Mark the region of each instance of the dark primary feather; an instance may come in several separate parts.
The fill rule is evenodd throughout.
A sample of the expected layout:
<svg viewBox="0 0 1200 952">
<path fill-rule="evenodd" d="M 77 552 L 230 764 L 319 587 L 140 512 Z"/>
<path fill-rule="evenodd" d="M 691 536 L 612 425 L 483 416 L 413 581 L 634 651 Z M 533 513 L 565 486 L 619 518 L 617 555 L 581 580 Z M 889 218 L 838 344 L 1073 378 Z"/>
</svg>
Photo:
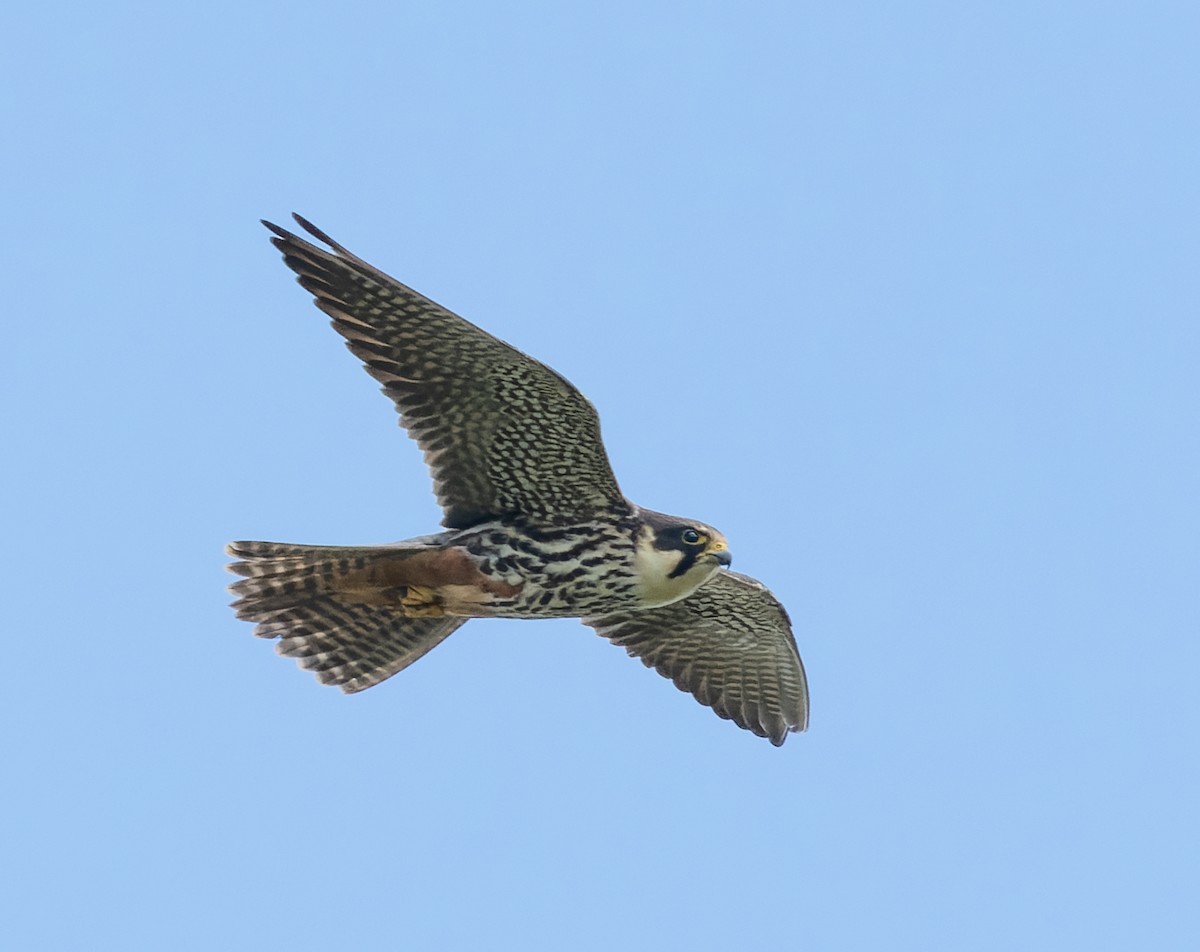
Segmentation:
<svg viewBox="0 0 1200 952">
<path fill-rule="evenodd" d="M 600 634 L 652 667 L 720 715 L 780 746 L 790 731 L 804 731 L 808 723 L 808 689 L 804 671 L 784 608 L 760 582 L 738 573 L 720 571 L 689 596 L 666 606 L 582 619 Z"/>
<path fill-rule="evenodd" d="M 334 249 L 332 254 L 269 222 L 263 222 L 277 237 L 272 240 L 305 287 L 395 405 L 406 428 L 424 452 L 447 528 L 466 528 L 485 519 L 517 513 L 550 519 L 579 519 L 628 506 L 621 493 L 602 444 L 597 414 L 588 400 L 558 373 L 389 277 L 344 249 L 302 218 L 294 216 L 305 230 Z"/>
</svg>

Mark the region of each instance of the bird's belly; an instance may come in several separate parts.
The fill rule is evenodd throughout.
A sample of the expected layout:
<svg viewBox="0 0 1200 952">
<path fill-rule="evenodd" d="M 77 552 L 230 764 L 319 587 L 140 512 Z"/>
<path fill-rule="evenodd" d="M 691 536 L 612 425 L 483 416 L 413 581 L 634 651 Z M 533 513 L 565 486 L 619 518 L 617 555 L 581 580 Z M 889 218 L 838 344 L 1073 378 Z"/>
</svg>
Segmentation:
<svg viewBox="0 0 1200 952">
<path fill-rule="evenodd" d="M 462 592 L 463 599 L 445 598 L 448 613 L 520 618 L 578 617 L 637 607 L 638 595 L 630 536 L 614 527 L 599 527 L 591 524 L 535 528 L 502 523 L 494 523 L 469 530 L 452 541 L 470 552 L 481 574 L 493 582 L 492 589 L 482 601 L 478 592 Z"/>
<path fill-rule="evenodd" d="M 478 593 L 465 592 L 462 614 L 517 618 L 573 618 L 634 608 L 639 605 L 638 595 L 632 579 L 575 579 L 564 581 L 551 575 L 524 577 L 518 593 L 510 596 L 490 595 L 481 605 Z M 446 603 L 448 612 L 458 613 L 454 604 L 448 599 Z"/>
</svg>

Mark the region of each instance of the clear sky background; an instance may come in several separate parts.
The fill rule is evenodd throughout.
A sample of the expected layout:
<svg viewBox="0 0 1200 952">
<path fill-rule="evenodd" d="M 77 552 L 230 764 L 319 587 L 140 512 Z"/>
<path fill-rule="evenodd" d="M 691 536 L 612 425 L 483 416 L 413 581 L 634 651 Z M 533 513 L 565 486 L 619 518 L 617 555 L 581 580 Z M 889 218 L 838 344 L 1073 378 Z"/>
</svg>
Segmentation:
<svg viewBox="0 0 1200 952">
<path fill-rule="evenodd" d="M 1197 949 L 1198 822 L 1200 209 L 1200 17 L 1194 4 L 216 3 L 28 4 L 3 24 L 5 345 L 3 359 L 4 761 L 0 944 L 10 949 Z M 319 686 L 229 612 L 222 545 L 238 538 L 324 543 L 382 543 L 435 529 L 439 517 L 422 461 L 382 397 L 283 266 L 258 222 L 298 210 L 373 263 L 560 370 L 594 400 L 623 490 L 642 505 L 708 520 L 729 535 L 737 569 L 764 579 L 790 608 L 812 687 L 812 728 L 778 750 L 716 716 L 575 622 L 474 622 L 402 675 L 355 698 Z"/>
</svg>

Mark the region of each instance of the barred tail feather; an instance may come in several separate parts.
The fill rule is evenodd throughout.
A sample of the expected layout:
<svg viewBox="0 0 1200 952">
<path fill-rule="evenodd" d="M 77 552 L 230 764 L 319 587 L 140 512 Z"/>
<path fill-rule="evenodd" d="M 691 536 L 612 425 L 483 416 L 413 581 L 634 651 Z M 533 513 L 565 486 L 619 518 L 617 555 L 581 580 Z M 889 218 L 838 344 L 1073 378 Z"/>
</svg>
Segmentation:
<svg viewBox="0 0 1200 952">
<path fill-rule="evenodd" d="M 404 557 L 405 546 L 369 547 L 306 546 L 264 542 L 232 542 L 226 553 L 241 560 L 227 566 L 231 572 L 244 577 L 229 588 L 238 598 L 233 604 L 239 618 L 256 622 L 255 635 L 278 640 L 277 653 L 296 659 L 301 668 L 312 671 L 321 683 L 337 685 L 346 693 L 358 692 L 387 679 L 427 653 L 467 620 L 459 616 L 411 617 L 383 602 L 380 590 L 371 588 L 372 564 L 381 554 L 392 560 Z M 411 545 L 411 553 L 428 552 L 428 545 Z"/>
</svg>

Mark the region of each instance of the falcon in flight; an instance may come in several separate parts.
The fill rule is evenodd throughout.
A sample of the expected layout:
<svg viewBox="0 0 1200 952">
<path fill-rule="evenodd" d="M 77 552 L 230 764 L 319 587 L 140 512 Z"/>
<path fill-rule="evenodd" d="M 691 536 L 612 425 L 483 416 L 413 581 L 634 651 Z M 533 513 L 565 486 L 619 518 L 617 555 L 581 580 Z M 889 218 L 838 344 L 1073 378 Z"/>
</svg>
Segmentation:
<svg viewBox="0 0 1200 952">
<path fill-rule="evenodd" d="M 237 616 L 256 623 L 255 635 L 278 640 L 277 651 L 350 694 L 391 677 L 429 651 L 472 617 L 578 618 L 726 718 L 779 746 L 791 732 L 807 729 L 808 686 L 786 612 L 765 586 L 733 571 L 726 537 L 709 525 L 640 508 L 621 494 L 601 440 L 598 417 L 591 403 L 563 376 L 372 267 L 297 215 L 302 229 L 332 250 L 326 250 L 266 221 L 284 261 L 396 406 L 402 424 L 423 450 L 444 515 L 441 532 L 383 546 L 317 546 L 263 542 L 230 543 Z"/>
</svg>

